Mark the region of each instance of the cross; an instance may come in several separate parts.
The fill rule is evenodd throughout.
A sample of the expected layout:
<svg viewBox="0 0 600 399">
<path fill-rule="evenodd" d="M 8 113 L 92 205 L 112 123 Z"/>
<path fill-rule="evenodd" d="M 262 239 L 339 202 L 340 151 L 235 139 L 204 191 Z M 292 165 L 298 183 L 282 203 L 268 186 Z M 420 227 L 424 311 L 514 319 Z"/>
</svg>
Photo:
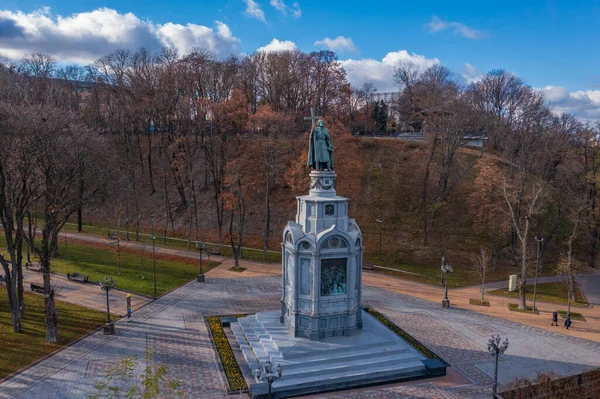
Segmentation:
<svg viewBox="0 0 600 399">
<path fill-rule="evenodd" d="M 313 108 L 311 108 L 311 116 L 309 117 L 304 117 L 304 120 L 311 120 L 312 122 L 312 127 L 314 130 L 315 125 L 315 121 L 324 117 L 320 116 L 315 116 L 315 109 Z"/>
</svg>

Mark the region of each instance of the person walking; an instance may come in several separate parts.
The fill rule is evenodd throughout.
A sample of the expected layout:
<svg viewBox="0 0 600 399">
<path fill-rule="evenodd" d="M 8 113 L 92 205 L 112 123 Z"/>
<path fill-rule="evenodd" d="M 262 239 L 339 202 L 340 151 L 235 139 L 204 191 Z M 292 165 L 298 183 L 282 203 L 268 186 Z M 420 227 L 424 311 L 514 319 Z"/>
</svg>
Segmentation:
<svg viewBox="0 0 600 399">
<path fill-rule="evenodd" d="M 552 316 L 552 326 L 558 326 L 558 314 L 557 310 L 554 310 Z"/>
<path fill-rule="evenodd" d="M 570 316 L 567 316 L 566 321 L 565 319 L 565 324 L 564 324 L 567 330 L 568 330 L 571 325 L 571 320 Z"/>
</svg>

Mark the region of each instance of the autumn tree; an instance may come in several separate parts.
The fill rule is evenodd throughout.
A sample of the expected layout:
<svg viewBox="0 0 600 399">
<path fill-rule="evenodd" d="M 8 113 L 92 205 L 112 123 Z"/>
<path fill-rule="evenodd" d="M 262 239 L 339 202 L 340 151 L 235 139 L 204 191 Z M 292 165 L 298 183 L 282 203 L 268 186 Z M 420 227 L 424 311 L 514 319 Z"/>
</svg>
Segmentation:
<svg viewBox="0 0 600 399">
<path fill-rule="evenodd" d="M 505 217 L 504 206 L 504 199 L 502 193 L 502 172 L 499 166 L 499 161 L 489 157 L 484 157 L 479 160 L 478 165 L 478 173 L 474 180 L 474 186 L 469 195 L 469 209 L 474 217 L 474 226 L 476 231 L 482 232 L 489 236 L 490 229 L 491 231 L 492 246 L 491 263 L 491 268 L 495 271 L 498 259 L 500 246 L 500 237 L 510 228 L 510 221 Z"/>
</svg>

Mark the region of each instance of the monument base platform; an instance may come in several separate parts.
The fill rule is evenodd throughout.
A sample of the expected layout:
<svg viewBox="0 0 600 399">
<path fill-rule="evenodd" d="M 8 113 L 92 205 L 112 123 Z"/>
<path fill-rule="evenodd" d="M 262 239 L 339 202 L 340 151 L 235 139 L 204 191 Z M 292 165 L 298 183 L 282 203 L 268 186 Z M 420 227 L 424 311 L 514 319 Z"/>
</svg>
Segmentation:
<svg viewBox="0 0 600 399">
<path fill-rule="evenodd" d="M 361 333 L 353 336 L 334 337 L 317 341 L 291 336 L 285 324 L 280 323 L 280 311 L 264 312 L 240 318 L 231 323 L 231 328 L 251 371 L 268 360 L 272 361 L 274 366 L 281 364 L 283 371 L 282 378 L 273 383 L 273 398 L 280 398 L 399 381 L 445 375 L 445 366 L 434 365 L 420 353 L 366 312 L 360 309 L 363 314 L 363 328 Z M 249 386 L 254 398 L 266 398 L 268 390 L 267 383 L 258 382 Z"/>
</svg>

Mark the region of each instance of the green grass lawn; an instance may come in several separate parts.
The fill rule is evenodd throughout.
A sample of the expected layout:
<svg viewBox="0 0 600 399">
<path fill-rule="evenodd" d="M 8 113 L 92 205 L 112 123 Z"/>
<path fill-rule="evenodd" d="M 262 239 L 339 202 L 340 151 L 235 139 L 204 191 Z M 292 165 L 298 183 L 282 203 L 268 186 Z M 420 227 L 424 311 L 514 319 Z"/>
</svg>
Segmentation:
<svg viewBox="0 0 600 399">
<path fill-rule="evenodd" d="M 0 342 L 2 342 L 2 349 L 0 353 L 0 378 L 5 377 L 52 352 L 70 343 L 79 337 L 102 326 L 106 319 L 105 313 L 81 307 L 73 304 L 63 302 L 56 300 L 56 304 L 58 315 L 58 342 L 51 344 L 45 342 L 45 313 L 43 296 L 26 292 L 25 297 L 26 316 L 22 321 L 23 331 L 19 334 L 13 333 L 11 317 L 8 305 L 7 294 L 5 287 L 0 287 Z"/>
<path fill-rule="evenodd" d="M 524 313 L 534 313 L 533 307 L 528 305 L 527 304 L 526 309 L 519 309 L 519 306 L 520 305 L 511 303 L 512 304 L 508 304 L 508 307 L 510 311 L 512 311 Z"/>
<path fill-rule="evenodd" d="M 537 285 L 536 301 L 553 303 L 565 305 L 567 304 L 567 288 L 565 284 L 561 282 L 556 282 L 552 283 L 541 283 Z M 507 288 L 502 289 L 487 291 L 485 295 L 491 295 L 515 298 L 519 298 L 519 291 L 509 292 Z M 579 286 L 576 284 L 577 296 L 577 301 L 571 303 L 572 306 L 577 306 L 581 307 L 589 305 L 585 301 Z M 526 297 L 528 301 L 533 301 L 533 285 L 526 285 Z"/>
<path fill-rule="evenodd" d="M 396 261 L 388 261 L 384 258 L 381 262 L 377 260 L 376 256 L 369 259 L 375 265 L 382 266 L 398 270 L 397 271 L 375 268 L 374 271 L 387 274 L 406 279 L 436 285 L 440 285 L 441 277 L 440 265 L 423 265 L 409 264 Z M 454 270 L 449 276 L 448 285 L 452 288 L 456 288 L 481 284 L 480 276 L 468 266 L 458 266 L 454 265 Z M 504 266 L 498 266 L 495 272 L 489 272 L 485 282 L 490 282 L 507 280 L 511 274 L 515 274 L 516 269 Z M 541 275 L 548 275 L 552 274 L 552 270 L 546 267 Z"/>
<path fill-rule="evenodd" d="M 585 317 L 580 313 L 576 312 L 570 312 L 571 319 L 574 320 L 582 321 L 586 321 Z M 567 311 L 561 310 L 558 311 L 558 312 L 561 317 L 561 318 L 566 319 L 567 313 Z"/>
<path fill-rule="evenodd" d="M 381 273 L 389 274 L 394 276 L 430 284 L 440 284 L 441 272 L 440 267 L 435 267 L 423 265 L 418 265 L 395 262 L 388 265 L 385 260 L 382 262 L 373 262 L 374 264 L 399 270 L 396 272 L 390 270 L 375 268 L 374 271 Z M 457 287 L 469 285 L 469 279 L 465 279 L 465 275 L 462 270 L 457 268 L 450 276 L 448 282 L 450 287 Z"/>
<path fill-rule="evenodd" d="M 267 253 L 267 259 L 263 261 L 263 249 L 257 249 L 245 248 L 243 251 L 243 259 L 254 261 L 259 261 L 271 263 L 281 263 L 281 252 L 270 250 Z M 176 249 L 188 249 L 186 240 L 167 237 L 165 242 L 161 233 L 157 232 L 156 235 L 155 245 Z M 107 237 L 108 233 L 114 231 L 112 229 L 101 227 L 86 225 L 82 233 L 104 237 Z M 208 248 L 214 250 L 220 250 L 223 256 L 233 257 L 233 254 L 230 245 L 226 244 L 221 245 L 214 243 L 207 243 Z M 152 241 L 150 234 L 140 234 L 139 238 L 139 242 L 145 243 L 151 245 Z M 78 228 L 73 224 L 67 224 L 64 228 L 67 232 L 76 233 Z M 130 229 L 130 239 L 135 241 L 135 231 Z M 195 242 L 192 241 L 189 250 L 195 250 Z M 120 238 L 125 239 L 125 234 L 123 231 Z"/>
<path fill-rule="evenodd" d="M 89 275 L 89 280 L 96 282 L 108 275 L 113 277 L 117 288 L 151 296 L 154 296 L 153 275 L 153 264 L 151 254 L 151 250 L 147 250 L 142 264 L 142 258 L 139 254 L 121 253 L 121 272 L 118 276 L 117 265 L 117 255 L 109 250 L 89 246 L 67 243 L 67 259 L 61 258 L 51 259 L 51 271 L 65 274 L 77 271 Z M 157 296 L 179 286 L 186 282 L 195 278 L 199 271 L 198 265 L 159 259 L 156 259 L 156 274 Z M 210 265 L 203 261 L 203 271 L 207 272 L 219 263 L 211 261 Z M 3 236 L 0 236 L 0 244 L 4 246 L 5 241 Z M 59 248 L 64 251 L 62 243 Z"/>
</svg>

